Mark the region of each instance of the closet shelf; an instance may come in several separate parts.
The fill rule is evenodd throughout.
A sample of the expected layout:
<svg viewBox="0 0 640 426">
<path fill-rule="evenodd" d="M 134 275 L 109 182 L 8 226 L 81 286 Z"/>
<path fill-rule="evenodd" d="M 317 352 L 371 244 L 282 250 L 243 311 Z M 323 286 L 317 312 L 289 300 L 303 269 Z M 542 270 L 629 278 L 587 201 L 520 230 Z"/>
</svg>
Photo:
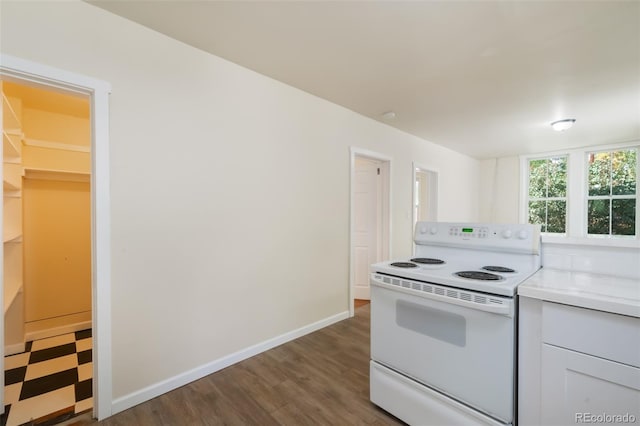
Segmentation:
<svg viewBox="0 0 640 426">
<path fill-rule="evenodd" d="M 73 171 L 52 169 L 32 168 L 24 168 L 24 175 L 25 179 L 57 180 L 58 181 L 90 182 L 90 175 L 89 173 Z"/>
</svg>

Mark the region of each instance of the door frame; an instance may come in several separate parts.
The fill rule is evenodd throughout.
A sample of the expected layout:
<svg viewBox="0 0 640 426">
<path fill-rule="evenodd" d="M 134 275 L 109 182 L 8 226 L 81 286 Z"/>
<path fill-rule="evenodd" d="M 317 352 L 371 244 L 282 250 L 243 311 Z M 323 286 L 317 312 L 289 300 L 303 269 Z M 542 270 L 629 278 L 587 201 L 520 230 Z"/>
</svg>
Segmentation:
<svg viewBox="0 0 640 426">
<path fill-rule="evenodd" d="M 350 317 L 353 317 L 355 313 L 354 301 L 355 295 L 355 264 L 353 231 L 355 228 L 355 202 L 354 198 L 355 184 L 355 161 L 356 157 L 361 157 L 381 162 L 381 173 L 382 195 L 381 199 L 382 207 L 382 213 L 380 234 L 381 248 L 383 260 L 391 258 L 391 203 L 392 199 L 391 194 L 391 166 L 392 158 L 388 156 L 372 151 L 351 146 L 350 149 L 350 215 L 349 238 L 349 287 L 348 291 L 349 297 L 348 304 Z"/>
<path fill-rule="evenodd" d="M 411 195 L 412 193 L 411 202 L 411 231 L 410 235 L 412 235 L 411 243 L 412 247 L 410 252 L 414 254 L 415 244 L 413 240 L 414 232 L 414 227 L 417 220 L 415 213 L 415 201 L 416 197 L 415 186 L 417 171 L 417 169 L 430 173 L 433 173 L 435 177 L 435 183 L 432 182 L 430 189 L 435 191 L 435 193 L 430 193 L 429 197 L 434 210 L 433 213 L 432 221 L 438 221 L 439 191 L 439 169 L 431 166 L 424 165 L 414 161 L 412 164 L 412 188 Z"/>
<path fill-rule="evenodd" d="M 91 138 L 91 189 L 92 300 L 93 380 L 93 417 L 101 420 L 112 415 L 112 358 L 111 335 L 111 257 L 109 142 L 109 96 L 111 88 L 109 83 L 89 77 L 0 53 L 0 77 L 4 80 L 41 87 L 45 89 L 85 95 L 89 97 L 90 102 Z M 4 314 L 0 320 L 0 366 L 4 372 Z M 3 390 L 4 378 L 0 377 L 0 396 L 4 402 Z M 0 305 L 3 305 L 3 292 L 0 291 Z M 3 283 L 2 270 L 0 267 L 0 275 Z M 0 249 L 1 256 L 4 249 Z"/>
</svg>

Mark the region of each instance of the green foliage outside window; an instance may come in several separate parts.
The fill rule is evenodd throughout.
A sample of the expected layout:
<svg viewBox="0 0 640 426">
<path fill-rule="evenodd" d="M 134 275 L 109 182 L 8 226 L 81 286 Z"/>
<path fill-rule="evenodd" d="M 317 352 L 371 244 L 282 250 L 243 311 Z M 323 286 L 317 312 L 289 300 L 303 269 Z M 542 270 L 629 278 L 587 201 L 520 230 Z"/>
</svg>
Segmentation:
<svg viewBox="0 0 640 426">
<path fill-rule="evenodd" d="M 589 234 L 612 235 L 635 235 L 636 213 L 637 167 L 637 149 L 628 149 L 624 150 L 588 153 L 588 165 L 587 229 Z"/>
<path fill-rule="evenodd" d="M 567 157 L 554 157 L 529 161 L 529 188 L 528 217 L 529 223 L 540 224 L 543 232 L 556 233 L 566 233 L 567 181 Z"/>
</svg>

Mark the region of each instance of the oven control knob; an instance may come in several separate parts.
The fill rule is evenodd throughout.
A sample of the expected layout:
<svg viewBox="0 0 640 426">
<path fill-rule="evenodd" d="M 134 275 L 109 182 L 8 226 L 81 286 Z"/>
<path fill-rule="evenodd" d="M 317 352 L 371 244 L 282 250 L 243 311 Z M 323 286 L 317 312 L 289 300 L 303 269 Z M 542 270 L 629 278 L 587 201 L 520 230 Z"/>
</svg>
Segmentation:
<svg viewBox="0 0 640 426">
<path fill-rule="evenodd" d="M 422 234 L 426 234 L 427 232 L 427 227 L 424 226 L 420 228 L 420 233 Z"/>
<path fill-rule="evenodd" d="M 509 229 L 505 229 L 502 233 L 503 238 L 508 239 L 512 237 L 512 231 Z"/>
<path fill-rule="evenodd" d="M 520 230 L 517 235 L 518 238 L 522 240 L 526 239 L 528 236 L 528 234 L 526 230 Z"/>
<path fill-rule="evenodd" d="M 437 228 L 434 226 L 429 229 L 430 234 L 434 235 L 435 234 L 437 233 Z"/>
</svg>

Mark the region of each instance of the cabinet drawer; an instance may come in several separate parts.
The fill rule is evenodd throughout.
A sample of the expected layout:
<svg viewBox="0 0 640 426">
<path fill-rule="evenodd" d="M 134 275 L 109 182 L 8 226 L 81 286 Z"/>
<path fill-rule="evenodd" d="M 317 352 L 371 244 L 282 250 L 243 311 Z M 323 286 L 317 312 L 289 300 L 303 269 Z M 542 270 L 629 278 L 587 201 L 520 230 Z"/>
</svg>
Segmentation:
<svg viewBox="0 0 640 426">
<path fill-rule="evenodd" d="M 640 367 L 640 318 L 626 316 L 548 302 L 544 302 L 542 320 L 542 342 L 634 366 Z"/>
</svg>

